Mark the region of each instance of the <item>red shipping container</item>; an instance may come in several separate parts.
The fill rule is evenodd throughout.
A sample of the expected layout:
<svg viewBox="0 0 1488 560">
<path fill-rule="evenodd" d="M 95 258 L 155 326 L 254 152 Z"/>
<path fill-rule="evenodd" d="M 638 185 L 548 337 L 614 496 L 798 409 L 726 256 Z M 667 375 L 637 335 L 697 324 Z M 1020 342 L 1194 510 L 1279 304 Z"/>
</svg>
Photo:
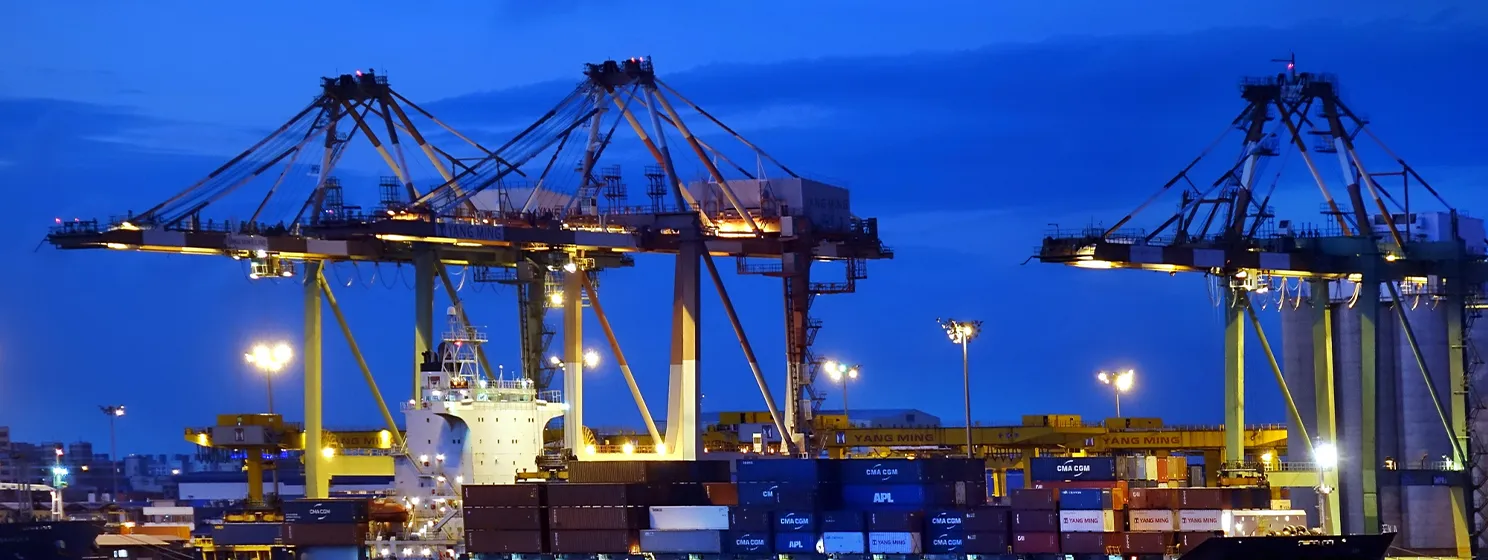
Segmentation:
<svg viewBox="0 0 1488 560">
<path fill-rule="evenodd" d="M 1130 509 L 1140 510 L 1145 509 L 1151 509 L 1148 498 L 1150 490 L 1143 488 L 1131 488 L 1128 492 L 1127 507 Z"/>
<path fill-rule="evenodd" d="M 738 492 L 737 485 L 733 483 L 705 483 L 704 486 L 707 499 L 709 505 L 724 506 L 738 506 Z"/>
<path fill-rule="evenodd" d="M 1065 489 L 1112 489 L 1125 486 L 1126 481 L 1037 481 L 1029 484 L 1028 488 L 1035 489 L 1050 489 L 1054 490 Z"/>
<path fill-rule="evenodd" d="M 962 539 L 962 552 L 968 554 L 1006 554 L 1009 550 L 1008 533 L 1004 530 L 995 532 L 967 532 Z"/>
<path fill-rule="evenodd" d="M 481 553 L 504 554 L 515 553 L 540 553 L 545 552 L 544 539 L 545 533 L 541 531 L 502 531 L 466 530 L 466 544 L 468 552 Z"/>
<path fill-rule="evenodd" d="M 1177 534 L 1177 546 L 1180 553 L 1189 551 L 1196 547 L 1203 542 L 1215 536 L 1210 532 L 1185 532 Z"/>
<path fill-rule="evenodd" d="M 645 528 L 649 521 L 649 512 L 647 508 L 633 507 L 558 507 L 549 509 L 549 527 L 555 531 L 582 531 L 636 529 Z"/>
<path fill-rule="evenodd" d="M 1008 508 L 999 506 L 984 506 L 965 512 L 962 517 L 962 530 L 969 532 L 990 532 L 1007 533 L 1009 526 L 1011 513 Z"/>
<path fill-rule="evenodd" d="M 1107 533 L 1061 533 L 1060 538 L 1060 552 L 1067 554 L 1105 554 Z"/>
<path fill-rule="evenodd" d="M 1022 489 L 1014 490 L 1011 497 L 1013 509 L 1029 511 L 1055 510 L 1057 501 L 1057 489 L 1049 489 Z"/>
<path fill-rule="evenodd" d="M 1230 506 L 1229 495 L 1226 488 L 1185 488 L 1177 490 L 1178 500 L 1172 507 L 1178 509 L 1211 510 L 1225 509 Z"/>
<path fill-rule="evenodd" d="M 550 533 L 550 552 L 557 554 L 639 554 L 639 533 L 635 531 L 613 530 L 597 530 L 595 531 L 554 531 Z"/>
<path fill-rule="evenodd" d="M 461 487 L 463 505 L 473 507 L 539 507 L 543 505 L 542 495 L 545 485 L 536 483 L 522 483 L 502 485 L 465 485 Z"/>
<path fill-rule="evenodd" d="M 1017 554 L 1056 554 L 1060 552 L 1059 534 L 1052 532 L 1031 532 L 1029 533 L 1014 533 L 1012 541 L 1012 551 Z"/>
<path fill-rule="evenodd" d="M 1014 532 L 1059 532 L 1059 518 L 1057 513 L 1053 511 L 1013 511 L 1011 515 L 1011 525 Z"/>
<path fill-rule="evenodd" d="M 1174 534 L 1170 532 L 1130 532 L 1124 534 L 1121 549 L 1126 554 L 1165 554 L 1167 549 L 1174 544 Z"/>
<path fill-rule="evenodd" d="M 1178 509 L 1178 495 L 1181 490 L 1166 488 L 1145 488 L 1146 502 L 1146 506 L 1142 509 Z"/>
<path fill-rule="evenodd" d="M 465 528 L 475 530 L 524 531 L 540 531 L 545 530 L 546 517 L 542 508 L 525 508 L 503 507 L 498 508 L 474 507 L 464 507 L 462 511 Z"/>
</svg>

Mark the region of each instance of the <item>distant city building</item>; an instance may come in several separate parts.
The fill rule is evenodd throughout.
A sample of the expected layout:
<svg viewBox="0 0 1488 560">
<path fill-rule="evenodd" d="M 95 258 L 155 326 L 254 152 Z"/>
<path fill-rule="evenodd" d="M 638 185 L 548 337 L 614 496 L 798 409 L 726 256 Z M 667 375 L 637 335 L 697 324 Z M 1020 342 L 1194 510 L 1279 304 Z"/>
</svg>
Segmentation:
<svg viewBox="0 0 1488 560">
<path fill-rule="evenodd" d="M 10 435 L 10 428 L 7 426 L 0 426 L 0 481 L 9 482 L 14 481 L 17 473 L 14 471 Z"/>
</svg>

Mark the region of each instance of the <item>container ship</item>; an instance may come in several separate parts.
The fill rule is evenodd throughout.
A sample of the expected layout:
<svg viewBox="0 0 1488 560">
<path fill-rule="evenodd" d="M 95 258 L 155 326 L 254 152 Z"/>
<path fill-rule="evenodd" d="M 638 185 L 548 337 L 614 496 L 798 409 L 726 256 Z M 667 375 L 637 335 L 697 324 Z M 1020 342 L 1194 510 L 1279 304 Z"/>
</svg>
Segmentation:
<svg viewBox="0 0 1488 560">
<path fill-rule="evenodd" d="M 9 502 L 14 508 L 7 508 L 4 500 L 0 500 L 0 509 L 10 509 L 19 514 L 16 518 L 0 517 L 0 560 L 72 560 L 97 557 L 96 539 L 105 530 L 102 524 L 89 521 L 70 521 L 63 518 L 60 492 L 50 486 L 30 484 L 0 483 L 0 495 L 14 493 L 15 499 Z"/>
<path fill-rule="evenodd" d="M 989 496 L 985 461 L 965 458 L 875 459 L 604 460 L 566 461 L 566 480 L 530 480 L 553 456 L 544 449 L 543 426 L 564 413 L 557 392 L 537 392 L 527 380 L 489 379 L 480 372 L 475 350 L 485 336 L 453 322 L 438 353 L 428 355 L 421 369 L 422 399 L 404 404 L 407 453 L 396 460 L 394 498 L 294 499 L 283 504 L 283 523 L 229 523 L 216 528 L 203 558 L 229 558 L 231 546 L 291 546 L 302 555 L 320 559 L 513 558 L 541 555 L 599 558 L 634 556 L 824 557 L 889 556 L 901 557 L 986 556 L 1040 558 L 1124 555 L 1137 558 L 1254 559 L 1328 558 L 1370 560 L 1382 558 L 1394 535 L 1350 536 L 1295 535 L 1306 522 L 1305 512 L 1270 509 L 1270 490 L 1249 488 L 1137 488 L 1120 478 L 1117 457 L 1045 457 L 1031 460 L 1032 485 L 995 502 Z"/>
</svg>

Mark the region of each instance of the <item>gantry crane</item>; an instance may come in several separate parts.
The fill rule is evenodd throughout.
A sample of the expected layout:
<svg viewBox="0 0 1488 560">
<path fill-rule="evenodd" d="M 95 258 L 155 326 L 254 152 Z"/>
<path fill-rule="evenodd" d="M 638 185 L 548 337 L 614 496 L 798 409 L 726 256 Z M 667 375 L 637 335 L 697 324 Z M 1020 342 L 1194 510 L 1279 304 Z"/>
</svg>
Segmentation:
<svg viewBox="0 0 1488 560">
<path fill-rule="evenodd" d="M 543 385 L 553 366 L 544 364 L 542 350 L 553 335 L 542 319 L 547 305 L 561 305 L 565 400 L 572 404 L 564 419 L 570 449 L 582 434 L 581 310 L 588 305 L 598 315 L 641 409 L 644 403 L 600 307 L 593 274 L 602 269 L 631 266 L 634 252 L 677 254 L 673 309 L 672 357 L 666 447 L 674 456 L 695 457 L 701 263 L 715 284 L 768 405 L 775 408 L 762 371 L 725 292 L 713 256 L 734 256 L 740 271 L 783 277 L 787 314 L 787 413 L 776 421 L 796 442 L 809 442 L 812 394 L 809 343 L 818 323 L 807 315 L 812 294 L 850 292 L 865 275 L 864 261 L 893 257 L 878 237 L 876 220 L 850 215 L 846 190 L 801 178 L 656 77 L 649 58 L 586 64 L 583 79 L 554 108 L 495 150 L 455 130 L 391 88 L 386 77 L 367 70 L 325 79 L 311 103 L 264 139 L 181 192 L 141 212 L 110 219 L 57 223 L 48 238 L 59 249 L 91 248 L 225 256 L 247 261 L 252 279 L 298 278 L 305 286 L 305 448 L 321 448 L 321 309 L 331 307 L 393 434 L 398 429 L 325 279 L 336 264 L 392 265 L 411 265 L 415 295 L 414 362 L 433 349 L 435 279 L 439 280 L 467 325 L 449 266 L 469 267 L 477 278 L 519 284 L 524 374 Z M 598 164 L 623 120 L 657 163 L 647 170 L 649 206 L 621 206 L 625 193 L 618 171 Z M 373 210 L 354 204 L 333 171 L 358 133 L 393 174 L 379 183 L 381 200 Z M 673 99 L 748 148 L 760 167 L 768 160 L 779 169 L 777 178 L 751 172 L 687 127 Z M 698 181 L 684 180 L 666 140 L 670 134 L 681 135 L 703 172 Z M 811 283 L 812 261 L 838 261 L 847 265 L 843 283 Z M 435 146 L 404 107 L 458 142 L 460 149 Z M 403 152 L 404 139 L 416 146 L 438 178 L 425 181 Z M 307 496 L 325 495 L 325 478 L 313 460 L 307 464 Z M 221 221 L 206 217 L 209 209 L 250 216 L 244 221 Z M 250 198 L 244 187 L 260 178 L 272 181 Z M 421 399 L 416 379 L 412 397 Z"/>
<path fill-rule="evenodd" d="M 1414 168 L 1393 153 L 1339 95 L 1339 81 L 1332 75 L 1298 71 L 1290 58 L 1285 73 L 1243 80 L 1239 89 L 1246 106 L 1226 129 L 1244 133 L 1239 157 L 1213 182 L 1196 182 L 1195 166 L 1225 138 L 1225 134 L 1139 206 L 1110 227 L 1056 232 L 1044 238 L 1037 259 L 1091 269 L 1130 268 L 1174 273 L 1195 272 L 1211 277 L 1224 296 L 1225 461 L 1236 464 L 1244 460 L 1244 323 L 1251 324 L 1282 388 L 1293 426 L 1301 430 L 1311 456 L 1312 435 L 1328 443 L 1339 439 L 1337 412 L 1342 406 L 1359 412 L 1353 419 L 1367 430 L 1339 454 L 1351 458 L 1338 466 L 1347 496 L 1339 510 L 1339 493 L 1330 494 L 1329 511 L 1341 511 L 1347 531 L 1377 532 L 1381 529 L 1378 472 L 1385 462 L 1376 451 L 1379 353 L 1394 342 L 1379 340 L 1379 323 L 1386 320 L 1382 289 L 1396 302 L 1427 284 L 1447 309 L 1448 387 L 1435 384 L 1402 304 L 1392 306 L 1439 414 L 1457 469 L 1468 462 L 1471 360 L 1465 334 L 1488 273 L 1483 257 L 1470 251 L 1458 226 L 1458 213 Z M 1312 373 L 1317 414 L 1302 418 L 1255 312 L 1257 294 L 1284 289 L 1288 278 L 1307 283 L 1307 295 L 1288 304 L 1310 306 L 1313 349 L 1330 349 L 1336 339 L 1331 327 L 1330 286 L 1345 281 L 1356 287 L 1349 305 L 1361 317 L 1357 340 L 1359 369 L 1358 402 L 1342 402 L 1336 395 L 1333 350 L 1317 350 Z M 1326 224 L 1306 229 L 1289 220 L 1276 220 L 1270 202 L 1276 184 L 1261 181 L 1263 164 L 1286 151 L 1300 158 L 1322 195 Z M 1137 214 L 1174 189 L 1180 191 L 1178 208 L 1151 231 L 1124 229 Z M 1450 235 L 1434 240 L 1413 226 L 1423 198 L 1440 206 L 1450 222 Z M 1459 552 L 1467 553 L 1472 492 L 1460 485 L 1452 494 Z M 1398 169 L 1389 173 L 1366 165 L 1356 142 L 1363 138 L 1373 141 Z M 1337 158 L 1346 192 L 1341 203 L 1332 196 L 1319 154 Z M 1383 176 L 1395 176 L 1405 186 L 1393 190 L 1380 183 Z"/>
</svg>

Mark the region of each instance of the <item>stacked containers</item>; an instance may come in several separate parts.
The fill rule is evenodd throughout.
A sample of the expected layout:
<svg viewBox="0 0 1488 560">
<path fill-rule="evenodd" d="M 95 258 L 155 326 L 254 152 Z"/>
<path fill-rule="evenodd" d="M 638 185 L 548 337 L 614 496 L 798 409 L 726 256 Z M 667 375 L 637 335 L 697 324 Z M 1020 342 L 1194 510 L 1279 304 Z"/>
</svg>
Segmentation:
<svg viewBox="0 0 1488 560">
<path fill-rule="evenodd" d="M 1031 460 L 1028 474 L 1038 488 L 1014 495 L 1014 553 L 1033 554 L 1106 554 L 1108 550 L 1122 548 L 1125 528 L 1124 514 L 1126 485 L 1118 480 L 1118 461 L 1112 457 L 1042 457 Z"/>
<path fill-rule="evenodd" d="M 838 485 L 827 485 L 845 509 L 867 510 L 866 552 L 874 554 L 953 554 L 962 552 L 965 545 L 964 531 L 958 523 L 950 523 L 962 513 L 986 503 L 985 463 L 972 459 L 860 459 L 836 461 Z M 940 514 L 941 525 L 926 525 L 926 510 Z"/>
<path fill-rule="evenodd" d="M 758 554 L 815 552 L 817 548 L 816 519 L 821 502 L 818 489 L 823 476 L 821 461 L 805 459 L 756 459 L 737 462 L 738 504 L 730 513 L 729 530 L 722 543 L 723 552 L 734 554 Z M 777 550 L 783 544 L 786 550 Z"/>
<path fill-rule="evenodd" d="M 534 483 L 520 483 L 509 485 L 462 485 L 462 507 L 467 547 L 470 552 L 498 554 L 540 552 L 547 549 L 548 518 L 544 510 L 546 485 Z"/>
<path fill-rule="evenodd" d="M 1015 554 L 1056 554 L 1060 552 L 1059 541 L 1059 518 L 1056 510 L 1058 490 L 1049 488 L 1027 488 L 1012 491 L 1011 504 L 1010 524 L 1012 531 L 1011 548 Z"/>
<path fill-rule="evenodd" d="M 369 519 L 370 500 L 363 498 L 332 498 L 328 499 L 303 499 L 287 501 L 283 506 L 285 521 L 283 533 L 284 544 L 302 547 L 338 547 L 363 546 L 367 540 Z"/>
<path fill-rule="evenodd" d="M 1124 510 L 1118 509 L 1124 505 L 1115 489 L 1089 488 L 1060 488 L 1058 497 L 1061 552 L 1068 554 L 1106 554 L 1108 549 L 1121 547 L 1122 534 L 1125 527 Z"/>
<path fill-rule="evenodd" d="M 549 549 L 540 552 L 572 554 L 636 553 L 648 545 L 654 549 L 646 552 L 680 552 L 715 553 L 719 551 L 718 525 L 723 517 L 720 508 L 708 507 L 713 500 L 733 500 L 733 489 L 718 487 L 729 482 L 730 470 L 728 461 L 596 461 L 571 463 L 568 483 L 550 485 L 548 493 Z M 705 509 L 680 509 L 676 508 L 701 507 Z"/>
</svg>

